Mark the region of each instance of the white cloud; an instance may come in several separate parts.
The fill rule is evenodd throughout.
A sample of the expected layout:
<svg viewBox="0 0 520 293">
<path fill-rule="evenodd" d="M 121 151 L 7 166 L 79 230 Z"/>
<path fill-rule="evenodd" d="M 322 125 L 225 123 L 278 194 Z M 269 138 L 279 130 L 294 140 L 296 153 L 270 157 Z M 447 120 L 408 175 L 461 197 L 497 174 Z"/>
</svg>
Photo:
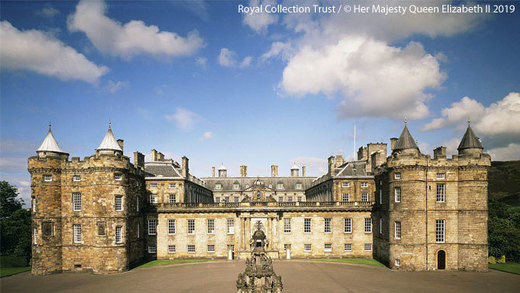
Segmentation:
<svg viewBox="0 0 520 293">
<path fill-rule="evenodd" d="M 112 94 L 113 94 L 122 89 L 129 86 L 129 82 L 125 81 L 119 81 L 115 82 L 111 80 L 109 80 L 105 86 L 104 88 L 105 90 L 106 91 Z"/>
<path fill-rule="evenodd" d="M 422 127 L 421 131 L 427 131 L 442 128 L 451 124 L 479 117 L 484 111 L 484 106 L 479 102 L 468 97 L 464 97 L 458 102 L 452 103 L 451 107 L 442 109 L 441 113 L 442 113 L 443 118 L 435 118 L 429 123 Z"/>
<path fill-rule="evenodd" d="M 184 130 L 188 130 L 192 129 L 196 122 L 200 121 L 202 117 L 195 113 L 180 107 L 178 107 L 175 113 L 170 115 L 166 115 L 165 118 L 169 121 L 174 122 L 178 128 Z"/>
<path fill-rule="evenodd" d="M 45 7 L 40 10 L 36 12 L 36 14 L 50 19 L 54 18 L 58 13 L 59 15 L 59 10 L 56 9 L 49 4 L 46 4 Z"/>
<path fill-rule="evenodd" d="M 195 60 L 196 64 L 202 68 L 206 68 L 207 64 L 207 58 L 203 57 L 197 57 Z"/>
<path fill-rule="evenodd" d="M 192 31 L 184 38 L 173 32 L 160 31 L 158 27 L 153 25 L 147 26 L 143 21 L 137 20 L 133 20 L 123 25 L 116 21 L 111 19 L 105 15 L 106 7 L 105 3 L 100 0 L 93 1 L 82 1 L 77 5 L 75 13 L 68 17 L 68 27 L 70 31 L 79 31 L 84 32 L 96 48 L 102 52 L 108 54 L 121 57 L 128 60 L 136 55 L 143 54 L 158 56 L 174 57 L 187 56 L 191 55 L 204 46 L 204 41 L 199 36 L 198 31 Z"/>
<path fill-rule="evenodd" d="M 440 70 L 438 60 L 433 56 L 425 52 L 421 44 L 412 41 L 404 48 L 392 47 L 383 42 L 360 36 L 346 36 L 335 44 L 315 49 L 308 46 L 302 48 L 292 57 L 284 71 L 280 87 L 287 94 L 298 97 L 306 95 L 323 93 L 329 95 L 339 93 L 343 94 L 344 99 L 339 105 L 337 109 L 339 117 L 345 119 L 352 117 L 372 116 L 401 118 L 405 116 L 412 119 L 424 118 L 430 112 L 424 102 L 430 97 L 425 93 L 426 89 L 439 87 L 446 76 Z"/>
<path fill-rule="evenodd" d="M 213 138 L 213 133 L 209 131 L 205 132 L 204 132 L 201 138 L 198 139 L 201 141 L 203 141 Z"/>
<path fill-rule="evenodd" d="M 277 41 L 272 43 L 270 50 L 260 56 L 260 61 L 263 62 L 268 61 L 266 60 L 280 56 L 281 56 L 283 60 L 287 60 L 292 53 L 291 43 L 287 42 L 286 43 Z"/>
<path fill-rule="evenodd" d="M 520 160 L 520 144 L 515 143 L 511 143 L 505 147 L 491 149 L 487 152 L 490 154 L 493 161 L 501 161 L 516 160 Z"/>
<path fill-rule="evenodd" d="M 276 13 L 270 13 L 262 12 L 264 13 L 246 14 L 242 22 L 258 33 L 266 33 L 268 26 L 277 22 L 279 17 Z M 262 4 L 264 8 L 268 4 L 272 5 L 276 5 L 276 0 L 252 0 L 248 3 L 250 7 L 258 7 Z"/>
<path fill-rule="evenodd" d="M 477 117 L 475 125 L 476 130 L 486 135 L 492 136 L 497 135 L 515 135 L 520 141 L 520 92 L 512 92 L 498 102 L 492 104 L 484 110 L 484 112 L 481 117 Z"/>
<path fill-rule="evenodd" d="M 33 30 L 21 31 L 14 27 L 7 21 L 0 22 L 0 64 L 1 68 L 11 70 L 27 70 L 50 76 L 56 77 L 62 80 L 69 80 L 74 79 L 94 83 L 103 75 L 110 71 L 106 66 L 98 66 L 90 61 L 82 54 L 58 40 L 37 30 Z"/>
<path fill-rule="evenodd" d="M 240 63 L 237 59 L 237 54 L 233 51 L 226 48 L 222 48 L 218 57 L 218 61 L 221 66 L 228 67 L 246 67 L 250 65 L 253 57 L 249 56 L 245 57 Z"/>
</svg>

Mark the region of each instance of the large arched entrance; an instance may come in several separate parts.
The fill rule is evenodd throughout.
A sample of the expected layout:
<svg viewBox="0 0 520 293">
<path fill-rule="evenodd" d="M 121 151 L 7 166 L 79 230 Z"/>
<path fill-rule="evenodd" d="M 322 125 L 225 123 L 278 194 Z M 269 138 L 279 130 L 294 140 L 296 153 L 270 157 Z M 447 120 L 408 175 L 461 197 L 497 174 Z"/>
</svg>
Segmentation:
<svg viewBox="0 0 520 293">
<path fill-rule="evenodd" d="M 437 254 L 437 269 L 440 270 L 444 270 L 446 267 L 446 252 L 443 250 L 439 250 Z"/>
</svg>

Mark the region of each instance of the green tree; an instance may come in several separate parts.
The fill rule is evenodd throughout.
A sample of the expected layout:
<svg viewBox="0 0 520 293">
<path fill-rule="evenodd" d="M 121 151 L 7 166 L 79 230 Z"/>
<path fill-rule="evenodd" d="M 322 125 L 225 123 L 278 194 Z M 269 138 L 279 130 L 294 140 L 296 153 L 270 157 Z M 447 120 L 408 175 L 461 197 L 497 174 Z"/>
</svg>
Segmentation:
<svg viewBox="0 0 520 293">
<path fill-rule="evenodd" d="M 22 208 L 23 204 L 23 200 L 19 198 L 17 189 L 5 181 L 0 181 L 0 234 L 1 240 L 0 251 L 1 255 L 23 256 L 28 262 L 31 256 L 31 215 L 30 211 Z"/>
</svg>

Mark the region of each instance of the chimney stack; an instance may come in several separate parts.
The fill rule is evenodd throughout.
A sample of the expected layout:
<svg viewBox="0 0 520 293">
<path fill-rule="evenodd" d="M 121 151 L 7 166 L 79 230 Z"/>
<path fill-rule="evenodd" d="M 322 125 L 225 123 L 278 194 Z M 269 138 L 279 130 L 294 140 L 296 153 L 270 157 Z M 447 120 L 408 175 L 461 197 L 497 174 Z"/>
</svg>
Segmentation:
<svg viewBox="0 0 520 293">
<path fill-rule="evenodd" d="M 334 164 L 334 156 L 330 156 L 328 159 L 328 175 L 329 173 L 332 177 L 333 176 L 335 175 Z"/>
<path fill-rule="evenodd" d="M 306 167 L 304 164 L 302 167 L 302 177 L 305 177 L 306 173 L 305 175 L 306 171 Z"/>
<path fill-rule="evenodd" d="M 391 153 L 393 153 L 394 150 L 397 142 L 398 140 L 398 138 L 392 137 L 394 138 L 390 138 Z"/>
<path fill-rule="evenodd" d="M 271 176 L 273 177 L 277 177 L 278 175 L 278 165 L 271 165 Z"/>
<path fill-rule="evenodd" d="M 183 156 L 182 159 L 182 176 L 186 178 L 187 176 L 188 178 L 189 170 L 189 159 L 185 156 Z"/>
<path fill-rule="evenodd" d="M 157 161 L 157 151 L 154 149 L 152 149 L 151 157 L 151 161 Z"/>
<path fill-rule="evenodd" d="M 136 169 L 140 169 L 144 168 L 144 162 L 145 158 L 143 154 L 139 152 L 135 151 L 137 152 L 134 152 L 134 167 L 135 165 Z"/>
<path fill-rule="evenodd" d="M 117 142 L 123 152 L 124 149 L 124 140 L 122 139 L 118 139 Z"/>
<path fill-rule="evenodd" d="M 345 163 L 345 161 L 342 155 L 337 155 L 336 158 L 336 167 L 339 167 Z"/>
<path fill-rule="evenodd" d="M 215 177 L 215 166 L 212 166 L 212 177 Z"/>
<path fill-rule="evenodd" d="M 434 149 L 434 159 L 446 158 L 446 147 L 441 146 Z"/>
<path fill-rule="evenodd" d="M 358 149 L 358 160 L 367 160 L 368 155 L 367 154 L 367 148 L 363 146 Z"/>
<path fill-rule="evenodd" d="M 241 165 L 240 168 L 240 176 L 243 177 L 247 177 L 247 166 L 245 165 Z"/>
</svg>

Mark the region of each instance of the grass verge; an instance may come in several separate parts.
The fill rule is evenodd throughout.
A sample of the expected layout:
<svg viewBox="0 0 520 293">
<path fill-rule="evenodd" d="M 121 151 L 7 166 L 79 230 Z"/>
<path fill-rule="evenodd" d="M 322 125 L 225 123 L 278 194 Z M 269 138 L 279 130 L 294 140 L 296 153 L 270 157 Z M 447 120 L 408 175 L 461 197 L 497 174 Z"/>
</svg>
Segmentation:
<svg viewBox="0 0 520 293">
<path fill-rule="evenodd" d="M 315 261 L 334 262 L 343 263 L 360 264 L 376 266 L 385 267 L 385 265 L 374 259 L 350 259 L 347 258 L 343 259 L 309 259 L 307 260 Z"/>
<path fill-rule="evenodd" d="M 175 264 L 190 263 L 196 263 L 213 261 L 210 259 L 180 259 L 176 260 L 155 260 L 147 262 L 136 267 L 135 269 L 151 267 Z"/>
<path fill-rule="evenodd" d="M 488 264 L 489 268 L 496 270 L 512 273 L 516 274 L 520 274 L 520 263 L 507 263 L 503 264 Z"/>
<path fill-rule="evenodd" d="M 4 277 L 12 275 L 31 270 L 31 267 L 10 267 L 8 268 L 0 268 L 0 277 Z"/>
</svg>

